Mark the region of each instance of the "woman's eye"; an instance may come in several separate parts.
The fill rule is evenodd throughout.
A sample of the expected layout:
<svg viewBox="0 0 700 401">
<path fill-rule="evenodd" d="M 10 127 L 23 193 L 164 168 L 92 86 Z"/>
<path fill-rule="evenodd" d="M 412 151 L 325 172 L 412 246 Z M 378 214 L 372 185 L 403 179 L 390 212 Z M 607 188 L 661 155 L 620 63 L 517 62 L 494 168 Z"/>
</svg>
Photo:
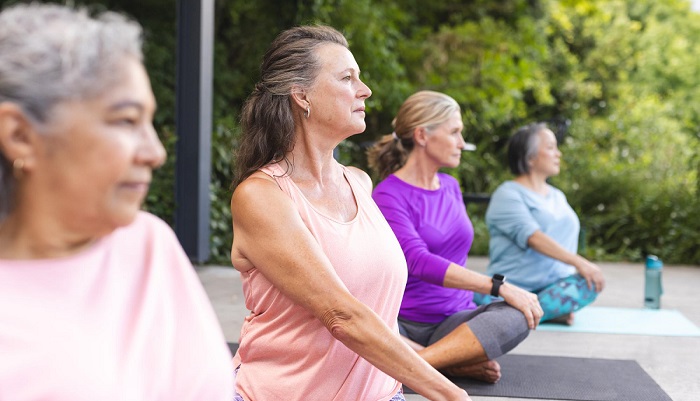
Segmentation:
<svg viewBox="0 0 700 401">
<path fill-rule="evenodd" d="M 138 123 L 137 119 L 133 118 L 119 118 L 114 120 L 113 120 L 115 125 L 126 126 L 134 126 L 138 124 Z"/>
</svg>

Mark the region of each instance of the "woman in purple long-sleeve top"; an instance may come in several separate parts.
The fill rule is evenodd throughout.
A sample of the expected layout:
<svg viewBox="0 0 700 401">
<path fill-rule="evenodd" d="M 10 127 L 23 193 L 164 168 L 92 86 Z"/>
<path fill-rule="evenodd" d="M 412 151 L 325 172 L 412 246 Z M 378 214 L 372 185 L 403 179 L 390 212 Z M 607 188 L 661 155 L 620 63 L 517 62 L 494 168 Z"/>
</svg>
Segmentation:
<svg viewBox="0 0 700 401">
<path fill-rule="evenodd" d="M 465 144 L 462 134 L 463 126 L 459 105 L 448 95 L 431 91 L 421 91 L 409 97 L 400 108 L 393 124 L 395 132 L 382 138 L 368 153 L 370 166 L 375 169 L 382 180 L 374 190 L 373 197 L 398 238 L 408 264 L 408 280 L 399 315 L 400 332 L 421 356 L 434 367 L 452 375 L 465 376 L 493 383 L 501 379 L 500 367 L 494 359 L 518 345 L 538 323 L 543 311 L 534 295 L 508 283 L 500 276 L 492 278 L 466 268 L 467 256 L 475 233 L 467 214 L 458 182 L 451 176 L 438 171 L 442 168 L 455 168 L 459 163 Z M 491 304 L 486 307 L 477 307 L 472 300 L 474 291 L 503 297 L 504 301 Z"/>
</svg>

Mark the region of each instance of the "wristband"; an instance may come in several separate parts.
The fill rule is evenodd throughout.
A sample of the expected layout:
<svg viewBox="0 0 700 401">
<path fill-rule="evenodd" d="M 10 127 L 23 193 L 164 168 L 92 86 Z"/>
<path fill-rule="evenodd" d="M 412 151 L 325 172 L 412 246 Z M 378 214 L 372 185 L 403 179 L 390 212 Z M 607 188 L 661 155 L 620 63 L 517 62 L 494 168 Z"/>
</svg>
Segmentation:
<svg viewBox="0 0 700 401">
<path fill-rule="evenodd" d="M 498 297 L 499 295 L 500 286 L 506 281 L 506 277 L 500 274 L 494 274 L 492 278 L 492 287 L 490 295 L 494 297 Z"/>
</svg>

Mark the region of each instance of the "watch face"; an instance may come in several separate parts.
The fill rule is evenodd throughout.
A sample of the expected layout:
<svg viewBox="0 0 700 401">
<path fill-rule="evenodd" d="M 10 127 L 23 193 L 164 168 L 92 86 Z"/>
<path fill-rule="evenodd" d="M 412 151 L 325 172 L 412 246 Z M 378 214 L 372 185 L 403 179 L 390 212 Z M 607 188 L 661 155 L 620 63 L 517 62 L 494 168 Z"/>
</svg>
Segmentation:
<svg viewBox="0 0 700 401">
<path fill-rule="evenodd" d="M 493 277 L 493 279 L 501 281 L 503 281 L 505 278 L 506 277 L 500 274 L 494 274 Z"/>
</svg>

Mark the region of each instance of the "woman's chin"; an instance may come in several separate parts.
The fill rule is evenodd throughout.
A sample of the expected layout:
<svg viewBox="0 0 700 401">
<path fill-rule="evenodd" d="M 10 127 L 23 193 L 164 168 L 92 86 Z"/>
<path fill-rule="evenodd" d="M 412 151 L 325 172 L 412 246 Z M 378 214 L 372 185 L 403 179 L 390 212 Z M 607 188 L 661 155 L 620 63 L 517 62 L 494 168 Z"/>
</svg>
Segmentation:
<svg viewBox="0 0 700 401">
<path fill-rule="evenodd" d="M 450 168 L 450 169 L 458 167 L 460 163 L 460 160 L 456 160 L 458 161 L 452 161 L 448 163 L 445 163 L 444 168 Z"/>
<path fill-rule="evenodd" d="M 142 210 L 139 202 L 138 206 L 132 205 L 125 205 L 114 211 L 111 214 L 110 212 L 109 225 L 113 231 L 121 227 L 127 226 L 134 222 L 138 214 Z"/>
</svg>

